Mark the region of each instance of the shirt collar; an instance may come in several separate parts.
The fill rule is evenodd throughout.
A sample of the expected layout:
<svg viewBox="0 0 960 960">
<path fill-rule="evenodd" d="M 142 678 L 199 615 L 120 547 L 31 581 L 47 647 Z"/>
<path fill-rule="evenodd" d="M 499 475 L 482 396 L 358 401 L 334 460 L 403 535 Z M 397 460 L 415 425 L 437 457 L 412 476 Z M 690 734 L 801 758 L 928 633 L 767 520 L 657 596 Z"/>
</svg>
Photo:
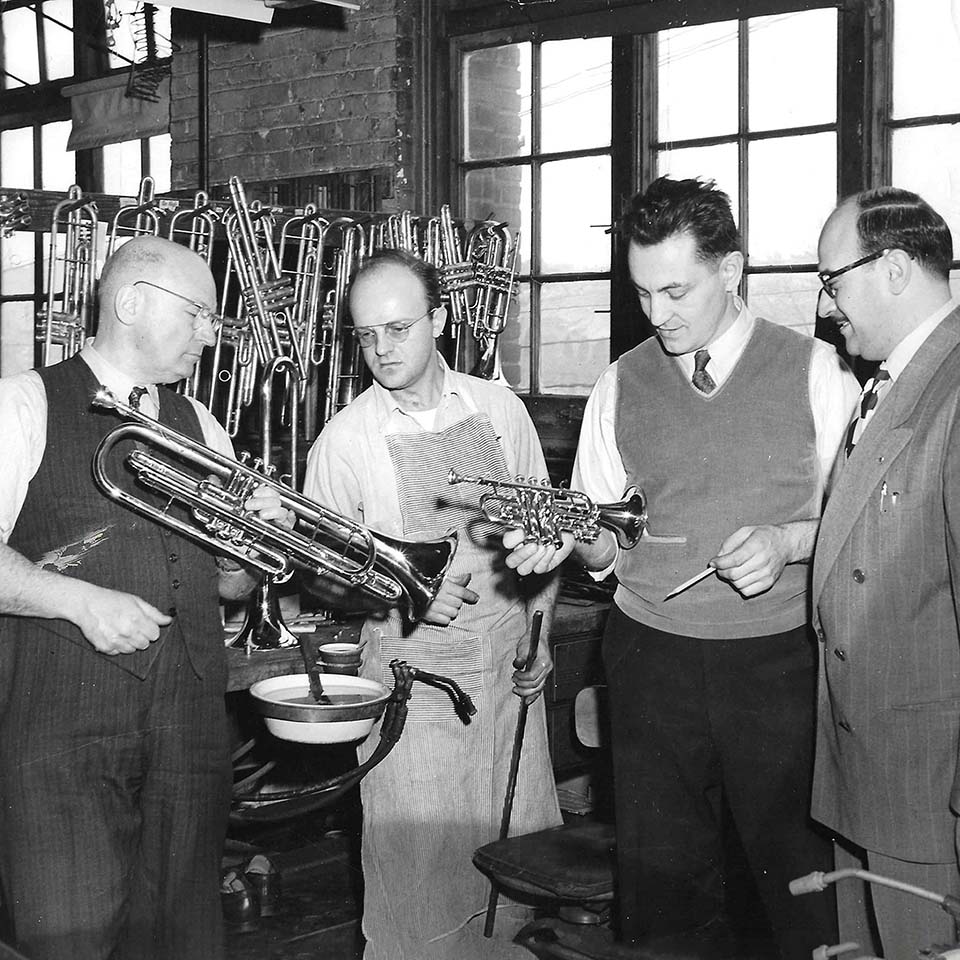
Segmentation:
<svg viewBox="0 0 960 960">
<path fill-rule="evenodd" d="M 375 400 L 379 428 L 383 428 L 394 414 L 409 419 L 407 414 L 398 404 L 389 391 L 374 380 L 371 386 Z M 460 395 L 449 366 L 441 354 L 436 352 L 436 359 L 442 371 L 443 377 L 441 395 L 438 406 L 443 406 L 444 400 L 453 395 Z"/>
<path fill-rule="evenodd" d="M 707 368 L 717 386 L 723 383 L 731 373 L 743 352 L 753 332 L 755 325 L 755 319 L 745 304 L 739 296 L 734 295 L 734 304 L 739 313 L 731 326 L 706 346 L 710 355 L 710 361 Z M 675 357 L 688 380 L 692 377 L 695 367 L 695 351 Z"/>
<path fill-rule="evenodd" d="M 955 309 L 960 305 L 960 301 L 954 298 L 950 300 L 938 309 L 905 337 L 893 350 L 888 358 L 880 365 L 890 373 L 891 380 L 896 380 L 925 341 L 939 324 Z"/>
<path fill-rule="evenodd" d="M 82 358 L 102 385 L 106 387 L 126 404 L 133 386 L 146 386 L 149 395 L 159 410 L 159 403 L 158 390 L 156 384 L 143 384 L 133 380 L 130 376 L 113 365 L 96 349 L 95 338 L 88 338 L 85 342 L 80 354 Z"/>
</svg>

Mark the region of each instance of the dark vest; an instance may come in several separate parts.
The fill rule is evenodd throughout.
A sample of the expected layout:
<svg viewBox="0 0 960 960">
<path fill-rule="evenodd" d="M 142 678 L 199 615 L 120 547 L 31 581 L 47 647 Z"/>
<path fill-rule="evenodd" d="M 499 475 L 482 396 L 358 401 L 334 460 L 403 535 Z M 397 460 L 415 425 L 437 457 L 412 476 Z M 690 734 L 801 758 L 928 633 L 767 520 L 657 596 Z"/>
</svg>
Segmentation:
<svg viewBox="0 0 960 960">
<path fill-rule="evenodd" d="M 687 536 L 683 546 L 642 542 L 631 551 L 622 551 L 616 570 L 620 583 L 615 600 L 635 620 L 669 633 L 704 638 L 733 638 L 774 634 L 798 627 L 807 617 L 808 564 L 789 564 L 776 585 L 763 595 L 745 600 L 728 584 L 713 576 L 666 602 L 662 600 L 671 589 L 703 569 L 725 539 L 739 527 L 819 517 L 816 431 L 808 395 L 812 340 L 759 318 L 751 337 L 729 378 L 709 396 L 695 390 L 674 358 L 665 354 L 654 337 L 625 354 L 617 362 L 616 438 L 629 482 L 642 487 L 647 495 L 651 534 Z"/>
<path fill-rule="evenodd" d="M 90 406 L 99 383 L 80 356 L 38 371 L 46 392 L 48 410 L 45 452 L 8 543 L 11 547 L 45 569 L 138 596 L 175 618 L 147 650 L 107 657 L 96 652 L 76 626 L 67 621 L 19 617 L 3 618 L 4 635 L 18 634 L 28 643 L 30 634 L 39 630 L 57 634 L 138 677 L 145 678 L 163 643 L 183 641 L 194 670 L 202 677 L 215 665 L 220 670 L 224 656 L 223 632 L 218 613 L 218 575 L 212 556 L 191 541 L 106 498 L 91 479 L 91 459 L 99 441 L 122 421 L 113 413 Z M 202 442 L 202 429 L 190 402 L 173 392 L 160 388 L 160 422 Z M 165 502 L 137 484 L 123 461 L 133 444 L 123 442 L 112 453 L 109 473 L 126 491 L 158 504 Z M 186 514 L 174 508 L 171 512 L 186 520 Z"/>
</svg>

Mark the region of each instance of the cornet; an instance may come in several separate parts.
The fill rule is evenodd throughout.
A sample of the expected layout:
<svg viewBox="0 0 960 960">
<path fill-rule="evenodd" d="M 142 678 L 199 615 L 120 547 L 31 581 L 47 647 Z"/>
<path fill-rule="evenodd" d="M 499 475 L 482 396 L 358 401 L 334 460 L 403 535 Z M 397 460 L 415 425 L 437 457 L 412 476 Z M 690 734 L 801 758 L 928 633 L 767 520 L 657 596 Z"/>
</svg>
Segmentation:
<svg viewBox="0 0 960 960">
<path fill-rule="evenodd" d="M 215 551 L 260 570 L 279 583 L 288 580 L 296 568 L 354 587 L 386 603 L 403 606 L 411 620 L 421 619 L 435 598 L 458 545 L 456 532 L 433 541 L 408 541 L 390 538 L 339 515 L 263 474 L 258 460 L 248 467 L 244 454 L 237 462 L 138 411 L 102 387 L 93 400 L 95 405 L 114 410 L 137 422 L 120 424 L 103 438 L 93 455 L 92 470 L 96 484 L 112 500 Z M 165 506 L 158 507 L 127 492 L 107 475 L 107 459 L 116 444 L 127 439 L 139 442 L 125 460 L 141 484 L 170 498 Z M 255 488 L 266 485 L 296 517 L 293 529 L 263 520 L 244 507 Z M 173 503 L 187 508 L 198 523 L 186 521 L 167 512 Z"/>
<path fill-rule="evenodd" d="M 553 543 L 557 547 L 562 545 L 561 534 L 568 531 L 579 542 L 592 543 L 598 538 L 601 527 L 611 530 L 622 548 L 629 549 L 636 545 L 648 523 L 645 498 L 641 489 L 632 486 L 626 493 L 623 501 L 596 505 L 582 492 L 548 486 L 546 481 L 534 482 L 496 480 L 486 476 L 464 476 L 451 469 L 447 478 L 449 484 L 470 483 L 494 487 L 493 491 L 483 495 L 479 502 L 480 508 L 489 521 L 524 530 L 525 542 Z M 501 495 L 500 490 L 514 491 L 506 495 Z"/>
</svg>

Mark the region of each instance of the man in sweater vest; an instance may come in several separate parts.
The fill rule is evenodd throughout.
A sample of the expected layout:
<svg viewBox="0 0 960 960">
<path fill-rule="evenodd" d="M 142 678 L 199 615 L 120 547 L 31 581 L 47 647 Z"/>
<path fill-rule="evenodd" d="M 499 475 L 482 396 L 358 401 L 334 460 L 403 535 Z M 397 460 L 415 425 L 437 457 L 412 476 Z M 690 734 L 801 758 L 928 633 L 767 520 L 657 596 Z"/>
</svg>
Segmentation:
<svg viewBox="0 0 960 960">
<path fill-rule="evenodd" d="M 628 552 L 605 530 L 594 544 L 576 544 L 576 555 L 598 579 L 615 571 L 618 584 L 603 643 L 612 731 L 618 866 L 619 934 L 627 942 L 697 929 L 705 940 L 724 928 L 723 811 L 730 812 L 784 960 L 807 960 L 815 946 L 836 941 L 835 906 L 829 897 L 792 898 L 788 880 L 832 865 L 831 845 L 809 819 L 816 655 L 807 621 L 807 576 L 826 480 L 860 388 L 831 346 L 754 316 L 737 295 L 745 258 L 727 197 L 710 182 L 661 178 L 630 202 L 623 225 L 630 276 L 643 312 L 657 334 L 622 356 L 603 373 L 587 403 L 571 485 L 598 502 L 617 501 L 631 484 L 645 489 L 653 530 L 678 537 L 646 536 Z M 513 530 L 504 537 L 510 564 L 523 573 L 548 570 L 572 551 L 570 538 L 561 549 L 520 544 Z M 670 599 L 666 595 L 709 565 L 716 573 Z"/>
<path fill-rule="evenodd" d="M 101 383 L 122 398 L 138 394 L 140 410 L 230 456 L 230 439 L 205 408 L 160 385 L 189 376 L 204 348 L 216 341 L 215 284 L 204 261 L 188 249 L 155 237 L 131 239 L 111 256 L 100 275 L 98 333 L 77 355 L 56 365 L 0 379 L 0 672 L 0 876 L 17 943 L 33 960 L 186 960 L 209 960 L 222 954 L 219 872 L 231 780 L 224 699 L 226 663 L 217 596 L 238 599 L 254 588 L 256 576 L 230 559 L 213 557 L 193 542 L 107 499 L 91 480 L 91 457 L 101 438 L 120 423 L 115 414 L 90 405 Z M 261 485 L 246 503 L 265 520 L 292 521 L 275 492 Z M 136 485 L 118 459 L 112 476 L 131 493 Z"/>
</svg>

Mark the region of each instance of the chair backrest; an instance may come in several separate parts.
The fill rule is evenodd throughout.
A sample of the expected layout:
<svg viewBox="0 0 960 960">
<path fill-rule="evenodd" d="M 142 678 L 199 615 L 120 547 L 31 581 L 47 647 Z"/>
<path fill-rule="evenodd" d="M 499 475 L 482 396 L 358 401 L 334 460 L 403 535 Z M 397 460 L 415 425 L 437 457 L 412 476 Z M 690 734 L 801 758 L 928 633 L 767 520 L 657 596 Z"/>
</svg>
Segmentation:
<svg viewBox="0 0 960 960">
<path fill-rule="evenodd" d="M 607 713 L 606 694 L 606 687 L 602 685 L 584 687 L 576 695 L 574 706 L 574 721 L 577 738 L 584 746 L 595 748 L 603 746 L 606 738 Z"/>
</svg>

